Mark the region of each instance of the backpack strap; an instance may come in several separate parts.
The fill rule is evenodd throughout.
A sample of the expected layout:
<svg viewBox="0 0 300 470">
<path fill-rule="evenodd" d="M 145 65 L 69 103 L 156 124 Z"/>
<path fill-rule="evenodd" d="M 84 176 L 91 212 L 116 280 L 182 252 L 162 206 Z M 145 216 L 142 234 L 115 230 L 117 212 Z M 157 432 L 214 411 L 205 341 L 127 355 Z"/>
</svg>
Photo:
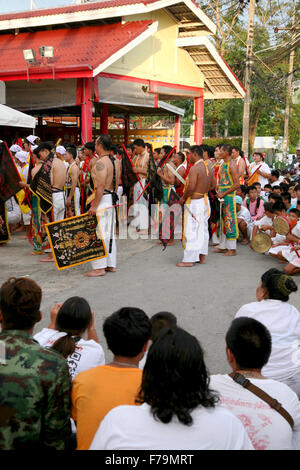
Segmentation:
<svg viewBox="0 0 300 470">
<path fill-rule="evenodd" d="M 232 372 L 229 376 L 237 383 L 247 389 L 254 394 L 267 403 L 273 409 L 280 413 L 283 418 L 289 423 L 293 430 L 294 425 L 294 421 L 290 414 L 287 412 L 277 400 L 273 398 L 261 389 L 256 386 L 245 377 L 241 374 L 236 372 Z"/>
</svg>

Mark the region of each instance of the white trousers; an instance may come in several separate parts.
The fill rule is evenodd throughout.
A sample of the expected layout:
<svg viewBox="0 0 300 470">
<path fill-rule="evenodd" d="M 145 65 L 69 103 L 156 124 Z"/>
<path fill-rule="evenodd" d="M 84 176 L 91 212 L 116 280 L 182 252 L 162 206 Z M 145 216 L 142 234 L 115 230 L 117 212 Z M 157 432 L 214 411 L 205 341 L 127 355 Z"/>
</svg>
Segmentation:
<svg viewBox="0 0 300 470">
<path fill-rule="evenodd" d="M 229 240 L 227 239 L 225 234 L 223 233 L 221 233 L 219 248 L 221 249 L 236 250 L 237 241 L 235 240 Z"/>
<path fill-rule="evenodd" d="M 26 213 L 22 213 L 22 214 L 23 223 L 25 226 L 30 225 L 31 219 L 31 210 Z"/>
<path fill-rule="evenodd" d="M 13 196 L 6 201 L 7 219 L 7 221 L 9 225 L 13 225 L 17 224 L 21 222 L 21 211 L 19 206 L 16 202 Z"/>
<path fill-rule="evenodd" d="M 108 267 L 116 268 L 117 256 L 117 252 L 115 236 L 114 230 L 115 226 L 115 208 L 111 208 L 112 204 L 112 196 L 109 194 L 104 194 L 97 209 L 97 214 L 99 221 L 100 227 L 106 248 L 107 252 L 107 257 L 100 259 L 92 261 L 91 264 L 93 270 L 100 269 L 104 269 Z M 112 236 L 112 242 L 111 253 L 109 253 L 109 249 L 111 234 Z M 97 228 L 98 236 L 100 239 L 100 232 Z M 110 209 L 104 210 L 103 209 L 107 208 L 110 207 Z M 113 227 L 111 226 L 113 221 Z"/>
<path fill-rule="evenodd" d="M 63 191 L 61 192 L 56 192 L 52 193 L 53 206 L 54 220 L 55 221 L 63 220 L 65 217 L 65 195 Z"/>
<path fill-rule="evenodd" d="M 80 203 L 80 191 L 78 187 L 75 188 L 75 194 L 74 192 L 75 198 L 75 215 L 79 215 L 81 214 Z"/>
<path fill-rule="evenodd" d="M 139 182 L 139 181 L 134 185 L 133 200 L 133 214 L 135 218 L 131 223 L 132 226 L 137 228 L 141 230 L 147 230 L 149 226 L 149 218 L 148 203 L 143 194 L 137 202 L 137 200 L 143 191 Z M 145 186 L 145 178 L 139 178 L 144 188 Z"/>
<path fill-rule="evenodd" d="M 208 220 L 210 216 L 210 206 L 208 200 L 208 209 L 204 198 L 200 199 L 192 199 L 189 208 L 189 212 L 187 215 L 187 221 L 185 225 L 185 229 L 186 245 L 182 262 L 199 262 L 199 255 L 207 255 L 208 253 L 209 236 L 208 225 Z"/>
</svg>

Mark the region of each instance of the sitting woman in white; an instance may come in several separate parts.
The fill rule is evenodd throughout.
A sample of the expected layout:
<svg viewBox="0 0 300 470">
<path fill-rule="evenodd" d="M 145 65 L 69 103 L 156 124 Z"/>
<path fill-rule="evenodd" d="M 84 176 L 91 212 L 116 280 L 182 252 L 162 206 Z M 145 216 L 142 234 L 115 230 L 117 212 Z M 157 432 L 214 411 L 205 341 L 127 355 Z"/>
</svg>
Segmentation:
<svg viewBox="0 0 300 470">
<path fill-rule="evenodd" d="M 241 422 L 230 412 L 217 404 L 218 396 L 209 389 L 209 381 L 201 347 L 197 339 L 185 331 L 179 328 L 163 330 L 150 347 L 143 373 L 141 388 L 136 403 L 142 406 L 122 405 L 113 409 L 106 415 L 96 433 L 90 448 L 92 450 L 139 450 L 162 449 L 168 450 L 175 449 L 189 450 L 212 449 L 253 449 L 251 442 L 248 437 Z"/>
<path fill-rule="evenodd" d="M 61 353 L 67 359 L 70 375 L 72 379 L 79 373 L 91 368 L 105 364 L 104 352 L 98 341 L 97 333 L 94 324 L 94 316 L 87 301 L 83 298 L 79 297 L 71 297 L 62 304 L 57 304 L 52 307 L 50 314 L 51 319 L 48 328 L 45 328 L 33 337 L 42 346 L 53 349 Z M 81 338 L 86 331 L 87 333 L 87 340 Z"/>
<path fill-rule="evenodd" d="M 262 370 L 262 374 L 266 377 L 285 383 L 296 392 L 300 398 L 300 391 L 300 314 L 298 310 L 288 302 L 290 293 L 297 291 L 297 286 L 292 278 L 277 269 L 273 268 L 262 275 L 261 281 L 256 291 L 257 302 L 253 302 L 245 305 L 240 308 L 235 317 L 250 317 L 255 319 L 265 325 L 270 332 L 272 337 L 272 351 L 268 362 Z"/>
</svg>

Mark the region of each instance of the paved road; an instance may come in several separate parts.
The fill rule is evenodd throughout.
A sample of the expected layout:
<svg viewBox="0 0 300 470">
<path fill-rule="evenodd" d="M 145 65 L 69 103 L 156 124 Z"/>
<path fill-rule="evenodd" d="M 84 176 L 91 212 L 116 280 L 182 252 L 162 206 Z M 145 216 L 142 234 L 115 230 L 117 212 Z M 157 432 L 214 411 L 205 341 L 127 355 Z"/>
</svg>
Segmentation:
<svg viewBox="0 0 300 470">
<path fill-rule="evenodd" d="M 30 246 L 16 234 L 7 247 L 0 247 L 0 283 L 10 276 L 21 276 L 26 275 L 37 281 L 43 289 L 42 311 L 43 319 L 36 327 L 35 332 L 48 325 L 50 305 L 74 295 L 84 296 L 89 301 L 96 315 L 96 325 L 100 339 L 102 335 L 102 325 L 104 317 L 124 306 L 142 307 L 149 316 L 163 310 L 171 311 L 177 316 L 179 324 L 197 337 L 205 350 L 207 364 L 211 373 L 220 373 L 228 370 L 225 357 L 225 347 L 224 336 L 232 318 L 241 305 L 255 300 L 255 291 L 261 275 L 269 268 L 283 266 L 274 259 L 255 253 L 248 247 L 238 245 L 238 257 L 227 258 L 219 254 L 213 254 L 211 247 L 206 265 L 197 265 L 192 268 L 176 268 L 175 263 L 181 260 L 182 253 L 179 240 L 174 247 L 169 247 L 164 251 L 152 240 L 118 240 L 118 271 L 101 278 L 84 278 L 83 273 L 89 270 L 88 264 L 58 272 L 53 263 L 39 263 L 37 257 L 30 255 Z M 291 303 L 300 306 L 300 290 L 291 296 Z M 108 361 L 111 358 L 102 340 Z M 294 277 L 299 287 L 300 277 Z"/>
</svg>

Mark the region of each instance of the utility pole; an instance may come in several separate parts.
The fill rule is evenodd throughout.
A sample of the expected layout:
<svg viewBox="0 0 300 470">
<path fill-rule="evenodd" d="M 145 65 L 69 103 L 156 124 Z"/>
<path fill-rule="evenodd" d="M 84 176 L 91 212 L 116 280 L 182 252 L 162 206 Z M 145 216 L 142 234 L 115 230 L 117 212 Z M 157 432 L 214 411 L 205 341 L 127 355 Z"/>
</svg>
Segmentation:
<svg viewBox="0 0 300 470">
<path fill-rule="evenodd" d="M 285 110 L 284 123 L 284 134 L 282 147 L 283 161 L 286 161 L 289 136 L 289 126 L 290 108 L 290 104 L 292 89 L 293 74 L 294 60 L 294 48 L 292 48 L 290 52 L 289 63 L 289 72 L 287 82 L 287 90 Z M 294 0 L 293 21 L 293 32 L 292 37 L 291 46 L 293 46 L 296 36 L 296 0 Z"/>
<path fill-rule="evenodd" d="M 250 88 L 251 74 L 252 62 L 253 40 L 254 19 L 255 11 L 255 0 L 250 0 L 249 7 L 248 31 L 247 38 L 246 62 L 245 75 L 245 85 L 246 93 L 244 98 L 243 119 L 242 147 L 245 157 L 248 157 L 249 137 L 250 111 Z"/>
</svg>

